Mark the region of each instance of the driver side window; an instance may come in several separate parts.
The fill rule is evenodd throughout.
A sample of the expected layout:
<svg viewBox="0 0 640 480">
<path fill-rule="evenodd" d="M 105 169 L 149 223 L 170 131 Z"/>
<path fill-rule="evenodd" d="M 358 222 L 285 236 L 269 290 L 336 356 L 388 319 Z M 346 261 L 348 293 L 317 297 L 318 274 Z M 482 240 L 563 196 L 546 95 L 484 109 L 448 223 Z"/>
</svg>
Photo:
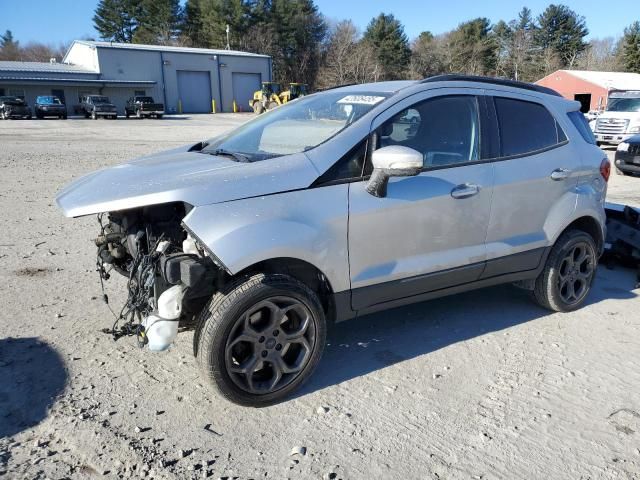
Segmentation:
<svg viewBox="0 0 640 480">
<path fill-rule="evenodd" d="M 460 95 L 434 98 L 419 103 L 397 114 L 382 125 L 376 132 L 377 139 L 376 147 L 380 148 L 393 145 L 400 145 L 412 148 L 422 154 L 424 169 L 459 165 L 480 160 L 480 130 L 478 100 L 475 96 Z"/>
</svg>

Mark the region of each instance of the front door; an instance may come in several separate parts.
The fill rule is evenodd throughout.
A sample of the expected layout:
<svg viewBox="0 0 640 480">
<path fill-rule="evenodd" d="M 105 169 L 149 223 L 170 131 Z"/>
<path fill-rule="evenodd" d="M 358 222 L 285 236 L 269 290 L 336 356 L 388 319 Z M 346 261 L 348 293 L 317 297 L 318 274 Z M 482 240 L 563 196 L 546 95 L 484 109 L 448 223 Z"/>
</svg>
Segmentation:
<svg viewBox="0 0 640 480">
<path fill-rule="evenodd" d="M 353 310 L 360 310 L 386 302 L 477 280 L 481 275 L 486 257 L 485 240 L 489 221 L 493 178 L 492 164 L 483 161 L 484 156 L 481 150 L 481 92 L 468 89 L 448 89 L 428 92 L 407 99 L 382 114 L 373 123 L 374 133 L 372 141 L 378 149 L 390 145 L 404 145 L 419 151 L 424 158 L 424 170 L 416 177 L 390 178 L 386 198 L 376 198 L 365 191 L 366 182 L 351 183 L 349 195 L 349 251 Z"/>
</svg>

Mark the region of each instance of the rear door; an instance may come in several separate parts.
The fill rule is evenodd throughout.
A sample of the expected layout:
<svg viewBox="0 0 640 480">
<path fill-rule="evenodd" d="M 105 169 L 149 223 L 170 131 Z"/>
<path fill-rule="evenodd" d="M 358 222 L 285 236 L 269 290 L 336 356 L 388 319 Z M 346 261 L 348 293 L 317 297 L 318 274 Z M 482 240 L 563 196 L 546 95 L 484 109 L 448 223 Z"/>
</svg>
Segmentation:
<svg viewBox="0 0 640 480">
<path fill-rule="evenodd" d="M 439 89 L 412 96 L 380 115 L 373 123 L 373 149 L 391 145 L 404 145 L 423 153 L 424 169 L 417 177 L 390 178 L 386 198 L 376 198 L 365 191 L 367 181 L 351 183 L 349 193 L 349 252 L 353 310 L 359 310 L 386 302 L 477 280 L 482 272 L 486 256 L 485 239 L 489 222 L 492 186 L 492 164 L 484 160 L 481 138 L 483 103 L 481 90 L 461 89 Z"/>
<path fill-rule="evenodd" d="M 494 117 L 494 135 L 497 139 L 494 166 L 495 172 L 492 208 L 487 237 L 487 265 L 483 278 L 520 271 L 532 270 L 537 267 L 550 240 L 547 234 L 550 226 L 548 222 L 556 209 L 566 215 L 573 210 L 576 196 L 575 190 L 580 172 L 580 159 L 574 155 L 564 132 L 548 108 L 538 98 L 522 94 L 501 93 L 489 97 Z"/>
</svg>

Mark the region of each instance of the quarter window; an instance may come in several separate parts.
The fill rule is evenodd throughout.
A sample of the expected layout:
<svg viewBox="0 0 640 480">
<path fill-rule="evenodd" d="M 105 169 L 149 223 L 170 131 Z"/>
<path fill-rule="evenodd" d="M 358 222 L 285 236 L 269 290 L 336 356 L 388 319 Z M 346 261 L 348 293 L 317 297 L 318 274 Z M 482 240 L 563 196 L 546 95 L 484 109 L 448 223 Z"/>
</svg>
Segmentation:
<svg viewBox="0 0 640 480">
<path fill-rule="evenodd" d="M 508 98 L 495 97 L 495 104 L 500 132 L 501 156 L 506 157 L 526 154 L 552 147 L 567 140 L 566 136 L 550 112 L 540 104 Z"/>
<path fill-rule="evenodd" d="M 581 135 L 585 141 L 589 143 L 594 145 L 596 144 L 596 140 L 592 131 L 586 119 L 583 114 L 579 111 L 573 111 L 568 113 L 569 118 Z"/>
<path fill-rule="evenodd" d="M 473 96 L 447 96 L 427 100 L 417 104 L 399 113 L 385 123 L 376 131 L 377 137 L 376 147 L 380 148 L 392 145 L 400 145 L 412 148 L 422 154 L 424 168 L 430 168 L 452 166 L 479 160 L 479 140 L 480 130 L 477 98 Z"/>
</svg>

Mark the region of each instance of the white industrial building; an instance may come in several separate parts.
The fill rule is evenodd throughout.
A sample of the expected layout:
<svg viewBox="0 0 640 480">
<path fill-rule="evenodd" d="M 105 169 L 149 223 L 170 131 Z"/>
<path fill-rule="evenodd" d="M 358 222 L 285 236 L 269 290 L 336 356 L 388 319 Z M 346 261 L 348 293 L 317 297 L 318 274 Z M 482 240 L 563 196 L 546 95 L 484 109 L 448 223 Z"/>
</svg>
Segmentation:
<svg viewBox="0 0 640 480">
<path fill-rule="evenodd" d="M 259 89 L 261 82 L 271 80 L 272 64 L 269 56 L 236 51 L 75 40 L 60 63 L 0 61 L 0 95 L 12 95 L 24 97 L 28 103 L 32 105 L 37 95 L 55 95 L 64 100 L 70 115 L 84 94 L 100 94 L 108 96 L 122 114 L 126 100 L 133 95 L 149 95 L 164 103 L 167 113 L 211 113 L 215 107 L 216 112 L 233 112 L 235 101 L 238 111 L 249 111 L 248 103 L 254 91 Z"/>
</svg>

